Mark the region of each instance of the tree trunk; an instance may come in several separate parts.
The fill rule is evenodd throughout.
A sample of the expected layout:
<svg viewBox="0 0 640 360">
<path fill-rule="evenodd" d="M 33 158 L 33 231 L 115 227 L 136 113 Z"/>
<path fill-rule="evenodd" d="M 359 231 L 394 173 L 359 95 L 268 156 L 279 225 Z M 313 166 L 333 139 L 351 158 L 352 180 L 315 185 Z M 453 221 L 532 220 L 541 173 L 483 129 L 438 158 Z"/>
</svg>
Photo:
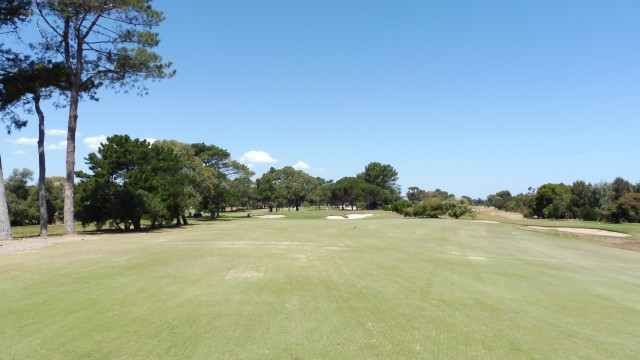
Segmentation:
<svg viewBox="0 0 640 360">
<path fill-rule="evenodd" d="M 2 169 L 1 157 L 0 159 L 0 239 L 5 240 L 12 239 L 12 233 L 10 223 L 10 219 L 8 211 L 8 206 L 6 197 L 4 179 Z"/>
<path fill-rule="evenodd" d="M 65 234 L 71 234 L 75 233 L 75 223 L 74 196 L 75 174 L 75 156 L 76 144 L 75 144 L 77 124 L 78 114 L 77 112 L 79 100 L 79 83 L 76 87 L 72 86 L 69 111 L 66 160 L 66 176 L 64 196 L 64 222 Z"/>
<path fill-rule="evenodd" d="M 183 214 L 185 213 L 181 214 L 182 220 L 184 225 L 188 225 L 187 219 L 185 215 Z"/>
<path fill-rule="evenodd" d="M 40 106 L 40 97 L 38 93 L 34 97 L 34 104 L 36 112 L 38 116 L 39 122 L 38 155 L 39 153 L 39 176 L 38 178 L 39 194 L 40 224 L 40 237 L 48 237 L 48 221 L 49 223 L 46 199 L 46 189 L 45 184 L 46 174 L 45 151 L 44 147 L 45 135 L 45 118 Z"/>
<path fill-rule="evenodd" d="M 181 226 L 181 219 L 179 215 L 177 215 L 176 220 L 176 226 Z"/>
</svg>

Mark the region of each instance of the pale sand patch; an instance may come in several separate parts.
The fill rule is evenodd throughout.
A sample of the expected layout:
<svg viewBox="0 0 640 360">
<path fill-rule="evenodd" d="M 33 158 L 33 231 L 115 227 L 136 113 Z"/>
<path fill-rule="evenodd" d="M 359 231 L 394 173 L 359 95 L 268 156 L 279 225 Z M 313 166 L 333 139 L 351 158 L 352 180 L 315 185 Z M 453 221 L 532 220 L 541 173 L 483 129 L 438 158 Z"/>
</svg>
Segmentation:
<svg viewBox="0 0 640 360">
<path fill-rule="evenodd" d="M 63 236 L 55 236 L 44 238 L 26 238 L 18 240 L 0 240 L 0 254 L 8 254 L 22 252 L 32 252 L 44 247 L 59 243 L 65 243 L 89 240 L 95 240 L 101 237 L 94 235 L 86 236 L 88 235 L 65 235 Z"/>
<path fill-rule="evenodd" d="M 255 216 L 256 218 L 271 219 L 284 218 L 287 216 L 285 215 L 280 214 L 276 215 L 265 215 Z"/>
<path fill-rule="evenodd" d="M 496 221 L 484 220 L 472 220 L 472 222 L 479 223 L 497 224 L 498 224 L 500 223 Z"/>
<path fill-rule="evenodd" d="M 373 216 L 373 214 L 344 214 L 346 215 L 333 216 L 329 216 L 325 217 L 328 219 L 335 220 L 348 220 L 359 219 L 367 217 Z"/>
<path fill-rule="evenodd" d="M 554 230 L 558 231 L 578 234 L 589 235 L 603 236 L 616 237 L 628 237 L 632 235 L 622 233 L 604 230 L 597 229 L 579 228 L 557 227 L 528 226 L 526 228 L 534 230 L 550 231 Z"/>
</svg>

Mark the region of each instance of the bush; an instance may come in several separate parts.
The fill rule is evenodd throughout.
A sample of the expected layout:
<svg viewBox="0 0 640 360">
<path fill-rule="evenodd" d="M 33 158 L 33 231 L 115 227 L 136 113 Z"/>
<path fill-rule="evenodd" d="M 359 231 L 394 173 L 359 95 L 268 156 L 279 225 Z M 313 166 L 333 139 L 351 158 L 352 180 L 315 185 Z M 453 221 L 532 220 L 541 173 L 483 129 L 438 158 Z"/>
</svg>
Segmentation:
<svg viewBox="0 0 640 360">
<path fill-rule="evenodd" d="M 591 208 L 587 208 L 584 213 L 583 216 L 583 220 L 590 221 L 596 221 L 600 219 L 602 214 L 601 213 L 601 212 L 595 209 Z"/>
<path fill-rule="evenodd" d="M 446 211 L 446 215 L 457 219 L 464 216 L 475 217 L 473 210 L 466 199 L 457 200 L 455 199 L 449 199 L 443 202 L 443 211 Z"/>
</svg>

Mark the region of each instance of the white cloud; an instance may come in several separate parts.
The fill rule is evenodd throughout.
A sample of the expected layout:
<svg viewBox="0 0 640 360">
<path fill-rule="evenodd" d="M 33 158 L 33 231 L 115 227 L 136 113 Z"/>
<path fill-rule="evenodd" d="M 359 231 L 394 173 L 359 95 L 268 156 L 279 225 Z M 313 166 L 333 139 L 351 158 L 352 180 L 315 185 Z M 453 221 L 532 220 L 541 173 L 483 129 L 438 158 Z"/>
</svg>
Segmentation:
<svg viewBox="0 0 640 360">
<path fill-rule="evenodd" d="M 152 144 L 157 141 L 157 139 L 151 138 L 144 138 L 144 140 L 145 140 L 150 144 Z"/>
<path fill-rule="evenodd" d="M 310 168 L 310 165 L 307 164 L 302 161 L 298 161 L 297 163 L 293 165 L 293 168 L 296 169 L 306 169 Z"/>
<path fill-rule="evenodd" d="M 55 136 L 65 136 L 67 135 L 67 131 L 66 130 L 54 129 L 49 129 L 51 130 L 47 130 L 44 132 L 48 135 Z"/>
<path fill-rule="evenodd" d="M 92 150 L 97 150 L 100 146 L 100 144 L 106 142 L 107 138 L 104 134 L 99 136 L 91 137 L 84 138 L 83 142 L 86 146 L 88 148 Z"/>
<path fill-rule="evenodd" d="M 274 163 L 278 161 L 278 160 L 271 157 L 267 152 L 261 151 L 249 151 L 242 156 L 239 161 L 245 164 L 255 164 Z"/>
<path fill-rule="evenodd" d="M 31 146 L 33 145 L 37 145 L 38 139 L 36 138 L 30 138 L 22 137 L 15 140 L 12 140 L 11 143 L 21 145 L 27 145 Z"/>
<path fill-rule="evenodd" d="M 58 142 L 57 144 L 49 145 L 46 146 L 46 149 L 51 150 L 62 150 L 66 149 L 67 145 L 67 141 L 65 140 Z"/>
<path fill-rule="evenodd" d="M 14 151 L 13 154 L 19 156 L 27 154 L 25 153 L 27 152 L 20 150 L 16 150 L 18 151 Z"/>
</svg>

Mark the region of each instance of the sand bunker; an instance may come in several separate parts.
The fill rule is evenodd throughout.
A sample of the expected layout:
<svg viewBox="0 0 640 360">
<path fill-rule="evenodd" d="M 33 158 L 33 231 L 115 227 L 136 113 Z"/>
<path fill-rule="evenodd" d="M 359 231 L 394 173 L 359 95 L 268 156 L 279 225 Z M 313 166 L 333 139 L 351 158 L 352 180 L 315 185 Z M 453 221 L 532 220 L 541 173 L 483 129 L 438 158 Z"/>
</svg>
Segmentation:
<svg viewBox="0 0 640 360">
<path fill-rule="evenodd" d="M 331 216 L 327 216 L 327 219 L 336 220 L 348 220 L 359 219 L 367 217 L 373 216 L 373 214 L 344 214 L 346 215 Z"/>
<path fill-rule="evenodd" d="M 283 215 L 279 214 L 280 215 L 266 215 L 254 216 L 257 218 L 270 219 L 285 218 L 286 216 L 287 215 Z"/>
<path fill-rule="evenodd" d="M 586 235 L 606 236 L 613 237 L 628 237 L 632 235 L 622 233 L 604 230 L 597 229 L 579 228 L 557 227 L 528 226 L 526 226 L 527 229 L 547 231 L 558 231 Z"/>
<path fill-rule="evenodd" d="M 498 224 L 500 223 L 496 221 L 484 220 L 472 220 L 472 222 L 479 223 L 497 224 Z"/>
</svg>

